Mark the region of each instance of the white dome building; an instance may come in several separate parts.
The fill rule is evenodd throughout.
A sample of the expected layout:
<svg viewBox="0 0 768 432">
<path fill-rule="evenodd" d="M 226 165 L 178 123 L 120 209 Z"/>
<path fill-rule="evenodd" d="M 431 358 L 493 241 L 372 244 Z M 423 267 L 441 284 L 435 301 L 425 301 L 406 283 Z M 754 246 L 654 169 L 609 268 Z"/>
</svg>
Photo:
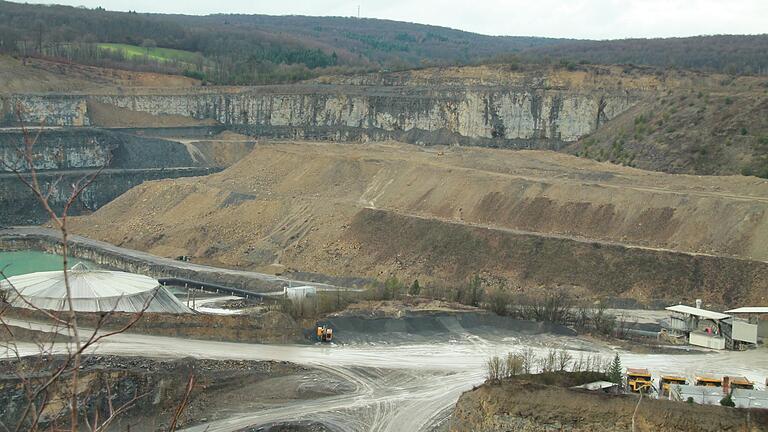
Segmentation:
<svg viewBox="0 0 768 432">
<path fill-rule="evenodd" d="M 155 279 L 145 276 L 123 272 L 88 269 L 84 264 L 76 264 L 68 273 L 73 309 L 80 312 L 138 312 L 191 313 L 189 309 Z M 57 311 L 70 309 L 66 299 L 66 289 L 63 271 L 49 271 L 11 277 L 0 283 L 0 289 L 6 296 L 6 301 L 15 307 L 32 308 L 30 304 L 37 308 Z"/>
</svg>

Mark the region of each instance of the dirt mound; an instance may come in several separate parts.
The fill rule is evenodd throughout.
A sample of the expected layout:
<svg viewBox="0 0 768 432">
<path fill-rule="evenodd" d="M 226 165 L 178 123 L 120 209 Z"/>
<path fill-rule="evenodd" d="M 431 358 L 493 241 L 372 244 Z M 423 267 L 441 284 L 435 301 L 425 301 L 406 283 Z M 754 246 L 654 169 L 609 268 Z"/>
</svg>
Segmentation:
<svg viewBox="0 0 768 432">
<path fill-rule="evenodd" d="M 371 301 L 363 301 L 349 305 L 345 310 L 331 315 L 332 318 L 341 317 L 358 317 L 397 318 L 412 314 L 437 313 L 446 313 L 479 312 L 478 308 L 463 305 L 459 303 L 436 300 L 414 297 L 409 297 L 401 300 Z"/>
<path fill-rule="evenodd" d="M 17 342 L 29 342 L 38 343 L 44 345 L 60 342 L 69 342 L 70 338 L 66 335 L 21 327 L 4 324 L 0 326 L 0 340 L 5 341 L 11 340 Z"/>
<path fill-rule="evenodd" d="M 243 315 L 180 314 L 147 313 L 131 326 L 130 332 L 153 335 L 210 340 L 255 343 L 295 343 L 303 341 L 302 328 L 288 315 L 274 310 L 263 314 Z M 6 315 L 24 320 L 46 321 L 47 317 L 41 312 L 20 308 L 6 308 Z M 119 330 L 135 317 L 129 313 L 113 313 L 103 326 L 112 330 Z M 94 326 L 101 325 L 102 315 L 97 313 L 79 313 L 78 320 L 83 326 Z M 22 334 L 43 341 L 47 333 L 37 333 L 29 331 Z"/>
<path fill-rule="evenodd" d="M 257 142 L 254 138 L 227 131 L 225 131 L 212 137 L 208 140 L 190 142 L 187 144 L 190 148 L 190 153 L 197 155 L 203 160 L 207 161 L 211 166 L 224 167 L 228 167 L 244 159 L 255 147 Z"/>
<path fill-rule="evenodd" d="M 354 145 L 291 143 L 259 144 L 249 156 L 221 173 L 202 178 L 146 183 L 128 192 L 93 215 L 73 222 L 76 232 L 125 246 L 155 252 L 169 251 L 192 256 L 199 262 L 253 269 L 266 269 L 275 264 L 284 265 L 288 272 L 298 270 L 341 276 L 350 275 L 380 277 L 399 272 L 433 281 L 459 283 L 486 251 L 476 250 L 487 241 L 498 251 L 507 247 L 492 240 L 530 235 L 600 245 L 616 245 L 768 260 L 768 181 L 741 177 L 698 177 L 652 173 L 548 152 L 458 148 L 425 148 L 389 143 Z M 446 222 L 464 231 L 437 229 L 411 232 L 413 244 L 430 248 L 417 257 L 409 253 L 410 246 L 393 224 L 405 221 L 420 229 Z M 463 261 L 441 261 L 447 254 L 463 250 Z M 397 239 L 384 249 L 369 242 L 388 238 Z M 526 240 L 524 244 L 535 257 L 536 240 Z M 372 217 L 373 210 L 395 215 L 391 218 Z M 490 238 L 480 241 L 475 233 L 488 232 Z M 514 270 L 519 281 L 525 270 Z M 634 287 L 642 292 L 648 287 Z"/>
<path fill-rule="evenodd" d="M 108 127 L 140 127 L 197 126 L 214 125 L 218 123 L 214 119 L 199 120 L 189 117 L 174 115 L 155 115 L 144 112 L 125 109 L 102 103 L 89 99 L 87 103 L 88 114 L 93 126 Z"/>
</svg>

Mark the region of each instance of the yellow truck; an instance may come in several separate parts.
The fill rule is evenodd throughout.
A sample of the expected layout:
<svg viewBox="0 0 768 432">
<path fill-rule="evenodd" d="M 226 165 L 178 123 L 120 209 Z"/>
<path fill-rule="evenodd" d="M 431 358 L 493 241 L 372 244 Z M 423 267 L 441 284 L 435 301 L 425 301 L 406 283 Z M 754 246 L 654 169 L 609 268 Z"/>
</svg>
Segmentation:
<svg viewBox="0 0 768 432">
<path fill-rule="evenodd" d="M 687 378 L 677 375 L 662 375 L 660 383 L 660 397 L 668 397 L 670 393 L 670 386 L 676 384 L 683 385 L 687 385 Z"/>
<path fill-rule="evenodd" d="M 722 387 L 722 379 L 720 378 L 709 375 L 699 375 L 701 376 L 696 376 L 695 383 L 696 386 L 715 387 Z"/>
<path fill-rule="evenodd" d="M 739 389 L 754 390 L 754 383 L 745 377 L 729 377 L 730 383 L 731 388 L 735 389 Z"/>
<path fill-rule="evenodd" d="M 652 377 L 650 372 L 646 369 L 627 368 L 627 386 L 630 391 L 637 393 L 641 392 L 648 393 L 653 387 Z"/>
</svg>

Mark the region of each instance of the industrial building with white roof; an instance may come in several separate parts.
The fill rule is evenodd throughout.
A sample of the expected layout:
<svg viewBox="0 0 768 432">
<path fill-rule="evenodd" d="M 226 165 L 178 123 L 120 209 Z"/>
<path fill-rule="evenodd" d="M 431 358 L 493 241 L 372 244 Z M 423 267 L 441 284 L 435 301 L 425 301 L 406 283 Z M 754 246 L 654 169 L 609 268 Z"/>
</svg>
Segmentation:
<svg viewBox="0 0 768 432">
<path fill-rule="evenodd" d="M 73 310 L 80 312 L 139 312 L 190 313 L 189 309 L 155 279 L 141 275 L 115 271 L 93 270 L 79 263 L 67 272 Z M 51 310 L 70 310 L 67 301 L 67 289 L 63 271 L 49 271 L 11 277 L 0 283 L 0 289 L 5 295 L 6 301 L 14 307 Z"/>
</svg>

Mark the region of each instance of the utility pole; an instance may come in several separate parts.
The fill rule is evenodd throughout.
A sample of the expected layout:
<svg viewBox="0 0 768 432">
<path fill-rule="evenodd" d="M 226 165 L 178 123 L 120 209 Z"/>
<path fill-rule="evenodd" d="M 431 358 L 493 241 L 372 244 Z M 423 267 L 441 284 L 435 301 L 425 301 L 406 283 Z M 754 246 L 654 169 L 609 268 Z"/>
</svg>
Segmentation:
<svg viewBox="0 0 768 432">
<path fill-rule="evenodd" d="M 360 19 L 360 5 L 358 5 L 357 12 L 358 12 L 357 14 L 357 18 Z"/>
</svg>

